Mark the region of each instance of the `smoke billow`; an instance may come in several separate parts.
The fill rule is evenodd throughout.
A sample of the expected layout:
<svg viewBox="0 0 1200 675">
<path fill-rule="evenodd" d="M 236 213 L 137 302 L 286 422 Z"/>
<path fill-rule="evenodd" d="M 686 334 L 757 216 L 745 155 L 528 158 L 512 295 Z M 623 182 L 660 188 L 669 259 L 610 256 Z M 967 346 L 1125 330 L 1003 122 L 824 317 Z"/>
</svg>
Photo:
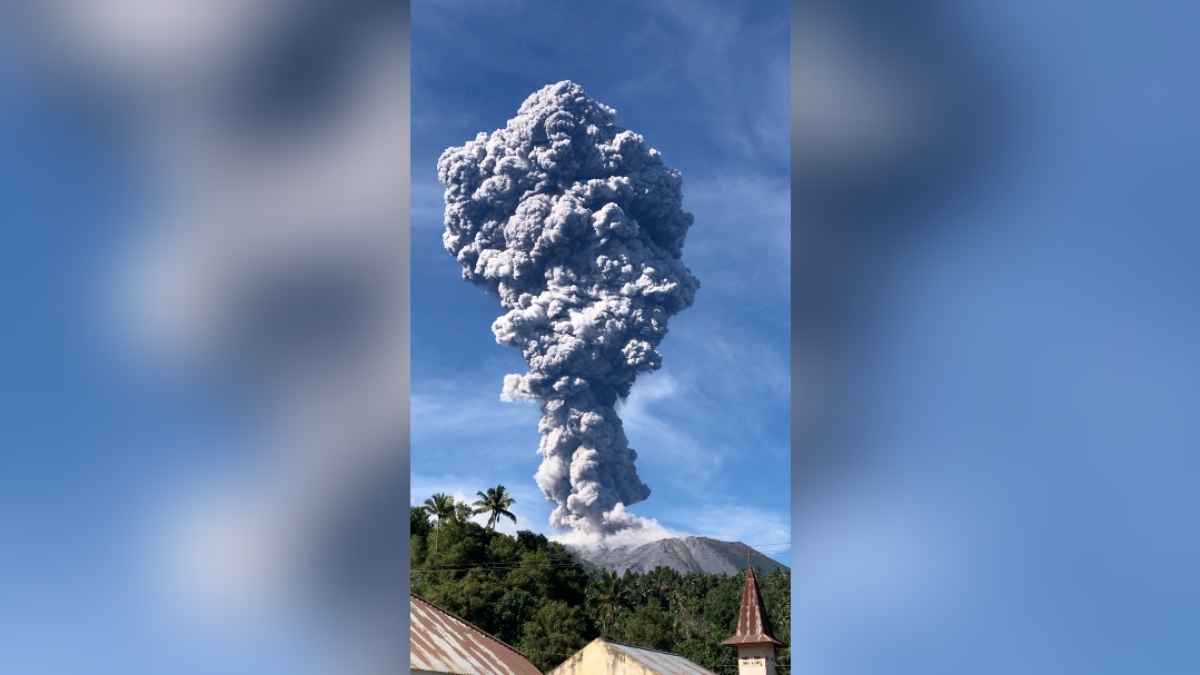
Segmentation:
<svg viewBox="0 0 1200 675">
<path fill-rule="evenodd" d="M 492 326 L 498 343 L 520 349 L 530 368 L 527 374 L 505 376 L 503 399 L 529 398 L 541 401 L 541 465 L 535 478 L 549 500 L 556 502 L 550 524 L 600 536 L 636 526 L 641 521 L 623 508 L 648 497 L 650 490 L 637 475 L 635 450 L 630 448 L 614 404 L 628 395 L 638 374 L 662 367 L 658 345 L 666 335 L 668 318 L 692 305 L 699 282 L 679 259 L 692 216 L 682 210 L 681 173 L 664 166 L 659 151 L 645 146 L 642 136 L 615 125 L 616 111 L 590 98 L 577 83 L 562 81 L 532 94 L 505 128 L 445 151 L 438 162 L 439 179 L 446 185 L 445 246 L 462 265 L 464 278 L 497 292 L 506 311 Z"/>
</svg>

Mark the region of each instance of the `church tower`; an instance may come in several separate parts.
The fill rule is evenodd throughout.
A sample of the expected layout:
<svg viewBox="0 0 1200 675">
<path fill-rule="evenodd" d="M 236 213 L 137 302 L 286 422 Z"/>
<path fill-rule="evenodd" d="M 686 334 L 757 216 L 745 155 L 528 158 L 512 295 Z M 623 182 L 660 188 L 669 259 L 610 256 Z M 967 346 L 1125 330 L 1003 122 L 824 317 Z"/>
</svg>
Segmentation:
<svg viewBox="0 0 1200 675">
<path fill-rule="evenodd" d="M 748 553 L 748 562 L 745 583 L 743 590 L 736 634 L 721 644 L 736 647 L 738 656 L 739 675 L 776 675 L 775 660 L 775 651 L 777 646 L 781 647 L 786 645 L 771 635 L 772 631 L 757 584 L 751 559 L 752 553 Z"/>
</svg>

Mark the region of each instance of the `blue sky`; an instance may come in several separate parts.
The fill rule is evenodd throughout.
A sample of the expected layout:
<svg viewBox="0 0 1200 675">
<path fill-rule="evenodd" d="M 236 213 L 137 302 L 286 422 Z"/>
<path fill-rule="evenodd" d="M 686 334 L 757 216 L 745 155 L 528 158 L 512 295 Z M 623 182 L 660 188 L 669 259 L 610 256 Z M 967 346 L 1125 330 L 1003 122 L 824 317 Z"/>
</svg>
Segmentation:
<svg viewBox="0 0 1200 675">
<path fill-rule="evenodd" d="M 502 482 L 516 497 L 519 526 L 549 533 L 550 508 L 531 477 L 539 465 L 536 404 L 500 402 L 502 376 L 527 370 L 517 350 L 496 345 L 489 326 L 500 313 L 498 299 L 460 279 L 460 265 L 442 248 L 442 188 L 436 177 L 436 161 L 443 150 L 504 126 L 527 96 L 549 83 L 571 78 L 599 101 L 618 110 L 617 124 L 642 134 L 684 178 L 684 208 L 696 215 L 682 258 L 703 284 L 693 307 L 674 317 L 663 345 L 664 368 L 640 377 L 620 411 L 643 479 L 652 489 L 651 497 L 631 510 L 676 531 L 759 544 L 786 563 L 789 534 L 789 206 L 788 105 L 789 9 L 782 1 L 698 6 L 691 3 L 544 4 L 509 2 L 480 4 L 418 3 L 413 10 L 413 357 L 412 499 L 417 504 L 437 490 L 473 497 L 476 491 Z"/>
</svg>

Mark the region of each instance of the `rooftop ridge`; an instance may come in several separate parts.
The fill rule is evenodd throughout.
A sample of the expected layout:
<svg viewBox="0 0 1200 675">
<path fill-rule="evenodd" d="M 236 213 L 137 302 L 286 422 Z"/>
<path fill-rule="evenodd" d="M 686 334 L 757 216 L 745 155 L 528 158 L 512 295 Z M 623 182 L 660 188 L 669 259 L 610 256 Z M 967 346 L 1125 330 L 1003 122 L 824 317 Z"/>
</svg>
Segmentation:
<svg viewBox="0 0 1200 675">
<path fill-rule="evenodd" d="M 679 656 L 681 655 L 661 650 L 622 643 L 602 638 L 597 638 L 595 639 L 610 644 L 637 650 L 652 652 L 672 656 Z"/>
</svg>

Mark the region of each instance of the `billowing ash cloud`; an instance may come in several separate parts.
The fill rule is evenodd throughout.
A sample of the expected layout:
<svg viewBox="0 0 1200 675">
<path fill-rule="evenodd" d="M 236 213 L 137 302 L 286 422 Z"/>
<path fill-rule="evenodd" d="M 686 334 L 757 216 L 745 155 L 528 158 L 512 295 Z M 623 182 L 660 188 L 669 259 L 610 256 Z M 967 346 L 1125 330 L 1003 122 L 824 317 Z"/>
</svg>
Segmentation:
<svg viewBox="0 0 1200 675">
<path fill-rule="evenodd" d="M 507 401 L 522 397 L 541 400 L 542 464 L 535 477 L 548 499 L 557 503 L 550 524 L 601 535 L 636 526 L 639 520 L 623 507 L 646 499 L 650 492 L 633 465 L 638 454 L 630 447 L 613 404 L 627 395 L 638 374 L 661 367 L 661 355 L 656 348 L 667 333 L 668 318 L 691 305 L 700 283 L 680 260 L 685 237 L 694 217 L 682 210 L 681 173 L 664 166 L 659 152 L 645 145 L 642 136 L 615 125 L 616 111 L 590 98 L 579 85 L 565 80 L 532 94 L 505 128 L 445 151 L 438 162 L 439 179 L 446 185 L 445 246 L 463 266 L 463 278 L 496 291 L 506 312 L 492 326 L 498 343 L 520 349 L 529 366 L 529 373 L 505 377 L 503 396 Z"/>
</svg>

